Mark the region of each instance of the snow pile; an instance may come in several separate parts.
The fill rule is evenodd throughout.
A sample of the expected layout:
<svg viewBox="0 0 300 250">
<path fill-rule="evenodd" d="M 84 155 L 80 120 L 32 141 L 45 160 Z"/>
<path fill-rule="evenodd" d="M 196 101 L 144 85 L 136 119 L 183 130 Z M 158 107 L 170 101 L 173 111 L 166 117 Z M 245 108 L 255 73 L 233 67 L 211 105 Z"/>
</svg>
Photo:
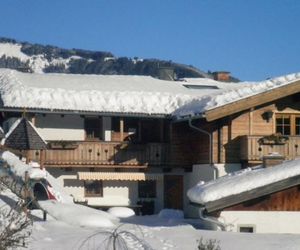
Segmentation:
<svg viewBox="0 0 300 250">
<path fill-rule="evenodd" d="M 7 163 L 10 169 L 11 174 L 20 178 L 24 181 L 25 179 L 25 172 L 27 171 L 30 179 L 46 179 L 51 186 L 47 187 L 49 188 L 49 192 L 54 195 L 57 200 L 64 203 L 73 203 L 72 197 L 64 192 L 63 188 L 51 174 L 47 171 L 45 169 L 41 170 L 38 163 L 29 163 L 32 165 L 28 165 L 21 161 L 17 156 L 12 153 L 8 151 L 5 151 L 0 154 L 0 158 Z"/>
<path fill-rule="evenodd" d="M 109 208 L 107 212 L 112 215 L 119 218 L 127 218 L 135 215 L 135 213 L 132 209 L 125 207 L 111 207 L 113 208 Z"/>
<path fill-rule="evenodd" d="M 27 171 L 29 175 L 29 178 L 34 179 L 39 179 L 48 177 L 47 176 L 47 172 L 44 170 L 39 169 L 41 168 L 35 168 L 31 166 L 24 163 L 25 162 L 20 161 L 18 157 L 12 153 L 8 151 L 5 151 L 0 154 L 0 158 L 4 160 L 8 165 L 10 168 L 10 170 L 14 175 L 19 177 L 23 179 L 24 181 L 25 176 L 25 172 Z"/>
<path fill-rule="evenodd" d="M 63 187 L 60 184 L 48 171 L 46 171 L 47 173 L 46 179 L 51 186 L 49 188 L 48 186 L 48 191 L 51 192 L 59 202 L 69 204 L 73 204 L 73 197 L 72 197 L 64 191 Z"/>
<path fill-rule="evenodd" d="M 39 201 L 39 205 L 46 211 L 54 218 L 59 221 L 62 221 L 70 225 L 84 227 L 114 227 L 117 222 L 118 224 L 118 219 L 112 215 L 108 213 L 85 206 L 76 204 L 68 204 L 60 203 L 54 200 L 49 200 L 45 201 Z"/>
<path fill-rule="evenodd" d="M 17 156 L 7 151 L 1 153 L 1 159 L 7 163 L 9 167 L 9 173 L 15 177 L 18 177 L 24 180 L 26 170 L 27 171 L 31 179 L 46 179 L 51 186 L 46 188 L 54 195 L 57 200 L 39 201 L 39 204 L 43 210 L 47 211 L 51 216 L 58 220 L 60 220 L 72 225 L 80 226 L 99 227 L 112 227 L 119 221 L 116 217 L 105 212 L 72 203 L 71 197 L 65 194 L 62 188 L 57 182 L 54 177 L 49 174 L 46 170 L 42 170 L 26 164 L 19 160 Z M 33 165 L 38 166 L 37 163 Z"/>
<path fill-rule="evenodd" d="M 247 82 L 239 83 L 237 88 L 230 88 L 224 92 L 220 94 L 217 93 L 200 97 L 202 98 L 192 100 L 191 102 L 181 107 L 172 114 L 178 118 L 191 115 L 192 116 L 201 114 L 206 111 L 237 101 L 241 99 L 256 95 L 260 93 L 286 85 L 294 82 L 300 79 L 300 73 L 296 73 L 292 74 L 275 78 L 260 82 Z"/>
<path fill-rule="evenodd" d="M 159 218 L 168 219 L 182 219 L 184 218 L 184 214 L 182 210 L 168 209 L 164 209 L 160 211 L 158 215 Z"/>
<path fill-rule="evenodd" d="M 3 69 L 0 72 L 0 91 L 3 107 L 34 108 L 52 110 L 72 110 L 83 111 L 106 112 L 121 112 L 151 114 L 170 114 L 178 108 L 194 99 L 198 99 L 203 95 L 198 91 L 190 90 L 174 81 L 163 81 L 146 76 L 96 75 L 46 74 L 33 74 L 23 73 L 11 70 Z"/>
<path fill-rule="evenodd" d="M 200 204 L 205 204 L 208 202 L 214 201 L 225 197 L 241 193 L 255 189 L 261 187 L 299 175 L 300 179 L 300 159 L 296 160 L 288 161 L 276 166 L 268 168 L 262 168 L 254 169 L 248 168 L 244 170 L 235 172 L 233 173 L 208 182 L 203 184 L 203 182 L 198 183 L 197 185 L 188 190 L 187 195 L 190 201 Z"/>
</svg>

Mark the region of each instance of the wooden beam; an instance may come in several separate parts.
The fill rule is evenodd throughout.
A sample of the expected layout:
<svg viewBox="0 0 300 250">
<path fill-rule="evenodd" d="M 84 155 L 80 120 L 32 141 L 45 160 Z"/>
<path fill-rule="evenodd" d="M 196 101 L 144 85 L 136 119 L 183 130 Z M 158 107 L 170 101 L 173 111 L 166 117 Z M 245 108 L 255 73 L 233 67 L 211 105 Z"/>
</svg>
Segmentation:
<svg viewBox="0 0 300 250">
<path fill-rule="evenodd" d="M 142 140 L 142 121 L 140 120 L 138 120 L 138 141 L 141 142 Z"/>
<path fill-rule="evenodd" d="M 249 135 L 252 135 L 253 133 L 253 115 L 254 107 L 252 107 L 249 112 Z"/>
<path fill-rule="evenodd" d="M 39 152 L 40 156 L 40 169 L 43 169 L 44 167 L 45 154 L 45 150 L 40 150 L 40 154 Z"/>
<path fill-rule="evenodd" d="M 300 80 L 299 80 L 292 83 L 261 93 L 227 104 L 207 111 L 205 112 L 205 116 L 207 121 L 213 121 L 220 118 L 236 113 L 246 110 L 250 108 L 264 104 L 296 93 L 300 92 Z"/>
<path fill-rule="evenodd" d="M 160 130 L 160 142 L 163 142 L 164 140 L 164 121 L 162 118 L 159 123 L 160 128 L 159 126 Z"/>
<path fill-rule="evenodd" d="M 120 141 L 123 141 L 124 139 L 124 118 L 122 117 L 120 117 Z"/>
<path fill-rule="evenodd" d="M 31 123 L 33 124 L 34 127 L 36 124 L 36 118 L 34 114 L 31 119 Z"/>
<path fill-rule="evenodd" d="M 131 165 L 121 164 L 123 165 L 113 164 L 109 165 L 103 164 L 76 164 L 54 163 L 46 163 L 48 162 L 44 163 L 44 167 L 49 168 L 72 168 L 76 167 L 75 168 L 79 167 L 79 168 L 83 167 L 85 168 L 93 166 L 91 167 L 95 168 L 109 168 L 116 169 L 114 168 L 131 169 L 144 169 L 148 167 L 148 165 Z"/>
</svg>

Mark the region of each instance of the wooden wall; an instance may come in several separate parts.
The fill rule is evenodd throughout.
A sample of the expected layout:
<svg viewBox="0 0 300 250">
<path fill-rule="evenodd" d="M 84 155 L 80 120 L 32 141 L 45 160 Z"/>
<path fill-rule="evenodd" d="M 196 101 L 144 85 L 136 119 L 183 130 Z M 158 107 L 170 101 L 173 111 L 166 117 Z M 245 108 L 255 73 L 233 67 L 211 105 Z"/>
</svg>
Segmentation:
<svg viewBox="0 0 300 250">
<path fill-rule="evenodd" d="M 208 135 L 199 132 L 189 127 L 187 120 L 186 122 L 174 123 L 172 126 L 170 140 L 170 147 L 171 159 L 172 165 L 184 165 L 186 166 L 194 164 L 203 164 L 209 162 L 209 139 Z M 201 128 L 207 131 L 213 132 L 214 160 L 217 160 L 218 156 L 218 141 L 217 139 L 218 135 L 215 123 L 205 123 L 205 121 L 193 121 L 193 125 Z"/>
<path fill-rule="evenodd" d="M 245 202 L 242 204 L 236 205 L 226 209 L 223 211 L 300 211 L 300 186 L 296 186 L 291 188 L 256 199 Z"/>
<path fill-rule="evenodd" d="M 213 137 L 213 163 L 240 163 L 241 161 L 240 153 L 241 142 L 241 137 L 247 135 L 256 135 L 260 136 L 269 135 L 275 132 L 275 113 L 296 113 L 300 114 L 300 94 L 295 94 L 261 106 L 252 108 L 237 114 L 231 115 L 209 123 L 204 119 L 193 121 L 193 124 L 203 129 L 212 133 Z M 171 156 L 173 163 L 180 165 L 181 163 L 194 164 L 208 163 L 209 155 L 209 147 L 208 136 L 189 128 L 187 121 L 183 122 L 172 124 L 171 141 Z M 271 111 L 274 113 L 272 118 L 268 122 L 263 115 L 266 111 Z"/>
</svg>

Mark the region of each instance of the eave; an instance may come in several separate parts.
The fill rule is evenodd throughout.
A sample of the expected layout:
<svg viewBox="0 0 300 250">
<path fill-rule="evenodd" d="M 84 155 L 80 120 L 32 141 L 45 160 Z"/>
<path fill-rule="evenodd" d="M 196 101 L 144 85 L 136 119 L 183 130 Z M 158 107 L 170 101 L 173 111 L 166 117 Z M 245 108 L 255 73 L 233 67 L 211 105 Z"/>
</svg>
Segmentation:
<svg viewBox="0 0 300 250">
<path fill-rule="evenodd" d="M 296 93 L 300 92 L 300 80 L 299 80 L 292 83 L 281 86 L 255 95 L 244 98 L 234 102 L 229 103 L 225 105 L 206 111 L 204 114 L 208 122 L 216 120 L 236 113 L 267 103 Z"/>
<path fill-rule="evenodd" d="M 256 188 L 249 191 L 247 191 L 237 194 L 225 197 L 222 198 L 217 200 L 208 202 L 204 204 L 203 205 L 208 213 L 219 211 L 232 206 L 237 205 L 250 200 L 274 193 L 296 186 L 300 184 L 300 176 L 298 175 L 293 177 L 283 180 L 261 187 Z"/>
<path fill-rule="evenodd" d="M 169 118 L 170 116 L 169 114 L 149 113 L 142 113 L 120 112 L 112 112 L 92 111 L 70 110 L 57 110 L 59 109 L 52 110 L 48 109 L 30 108 L 7 107 L 6 107 L 0 107 L 0 112 L 19 112 L 21 113 L 25 111 L 26 113 L 43 114 L 56 114 L 73 115 L 77 115 L 98 116 L 113 116 L 130 117 L 151 118 Z"/>
</svg>

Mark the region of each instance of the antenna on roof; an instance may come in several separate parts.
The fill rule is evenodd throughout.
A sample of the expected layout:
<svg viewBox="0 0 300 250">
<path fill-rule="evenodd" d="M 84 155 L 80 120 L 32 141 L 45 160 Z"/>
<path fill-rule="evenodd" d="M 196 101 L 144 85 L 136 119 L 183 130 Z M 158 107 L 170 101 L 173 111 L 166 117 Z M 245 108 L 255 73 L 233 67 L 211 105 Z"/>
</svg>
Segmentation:
<svg viewBox="0 0 300 250">
<path fill-rule="evenodd" d="M 27 111 L 25 107 L 24 106 L 22 114 L 22 118 L 26 118 L 26 113 Z"/>
</svg>

